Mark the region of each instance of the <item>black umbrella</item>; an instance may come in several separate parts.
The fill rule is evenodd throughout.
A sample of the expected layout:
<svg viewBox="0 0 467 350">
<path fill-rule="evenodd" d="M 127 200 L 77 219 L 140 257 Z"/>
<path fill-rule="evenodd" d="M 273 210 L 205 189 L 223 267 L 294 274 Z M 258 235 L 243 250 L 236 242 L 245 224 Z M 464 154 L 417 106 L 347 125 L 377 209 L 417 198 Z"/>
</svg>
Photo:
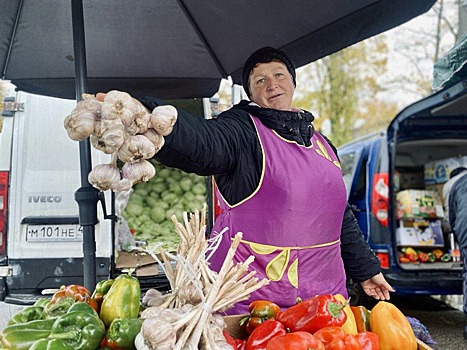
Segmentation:
<svg viewBox="0 0 467 350">
<path fill-rule="evenodd" d="M 401 24 L 429 10 L 436 0 L 263 0 L 130 0 L 0 0 L 0 65 L 1 77 L 12 81 L 19 90 L 39 94 L 79 100 L 82 92 L 93 93 L 115 89 L 126 91 L 136 97 L 147 94 L 165 98 L 209 97 L 217 92 L 221 79 L 231 76 L 234 82 L 239 83 L 241 67 L 247 56 L 257 48 L 268 45 L 283 49 L 299 67 Z M 80 152 L 82 187 L 76 192 L 84 240 L 85 285 L 92 289 L 95 284 L 95 249 L 94 226 L 97 221 L 96 206 L 99 194 L 88 184 L 87 175 L 91 168 L 89 140 L 80 142 Z"/>
</svg>

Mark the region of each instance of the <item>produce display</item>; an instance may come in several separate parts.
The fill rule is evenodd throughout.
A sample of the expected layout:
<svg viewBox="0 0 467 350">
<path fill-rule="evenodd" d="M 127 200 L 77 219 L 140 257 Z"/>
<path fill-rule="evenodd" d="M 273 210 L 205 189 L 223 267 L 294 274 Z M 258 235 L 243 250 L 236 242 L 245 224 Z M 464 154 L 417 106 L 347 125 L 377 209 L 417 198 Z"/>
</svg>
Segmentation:
<svg viewBox="0 0 467 350">
<path fill-rule="evenodd" d="M 349 306 L 347 301 L 340 295 L 332 295 L 318 295 L 307 300 L 299 301 L 293 306 L 275 313 L 274 303 L 266 300 L 256 300 L 250 304 L 249 314 L 245 316 L 228 316 L 230 325 L 225 334 L 226 339 L 233 349 L 242 350 L 306 350 L 310 349 L 321 350 L 403 350 L 430 349 L 427 345 L 417 338 L 409 319 L 394 305 L 385 301 L 379 301 L 370 311 L 363 306 Z M 263 316 L 258 322 L 258 316 L 262 311 Z M 251 319 L 255 320 L 253 328 L 250 324 Z"/>
<path fill-rule="evenodd" d="M 280 350 L 327 350 L 340 349 L 357 350 L 430 349 L 417 339 L 411 324 L 398 308 L 388 302 L 380 301 L 371 311 L 361 306 L 352 308 L 342 295 L 318 295 L 306 300 L 297 300 L 297 304 L 283 310 L 276 304 L 267 300 L 256 300 L 250 303 L 248 315 L 238 316 L 233 329 L 221 312 L 229 309 L 237 302 L 248 299 L 251 293 L 268 284 L 270 280 L 254 278 L 255 271 L 249 271 L 253 256 L 242 263 L 234 264 L 233 257 L 242 237 L 241 233 L 236 234 L 219 273 L 209 269 L 209 256 L 219 243 L 216 239 L 206 240 L 206 205 L 200 213 L 197 209 L 190 215 L 184 211 L 180 222 L 175 214 L 170 218 L 180 241 L 175 252 L 171 253 L 162 246 L 140 249 L 149 254 L 161 265 L 170 284 L 170 292 L 164 293 L 152 288 L 142 295 L 139 280 L 130 273 L 98 282 L 92 293 L 83 286 L 75 285 L 64 286 L 49 299 L 41 299 L 12 316 L 6 327 L 0 331 L 1 348 L 15 350 L 150 350 Z"/>
<path fill-rule="evenodd" d="M 148 181 L 136 184 L 122 213 L 129 226 L 133 230 L 135 239 L 146 242 L 151 245 L 159 241 L 169 251 L 175 251 L 180 239 L 176 233 L 171 218 L 175 214 L 178 220 L 182 220 L 182 212 L 190 212 L 195 208 L 202 208 L 206 201 L 206 186 L 205 177 L 185 173 L 180 170 L 165 167 L 155 160 L 150 160 L 156 170 L 156 176 Z"/>
<path fill-rule="evenodd" d="M 399 252 L 399 262 L 404 263 L 426 263 L 445 262 L 449 262 L 453 260 L 451 254 L 446 252 L 441 249 L 415 249 L 411 247 L 403 247 Z"/>
</svg>

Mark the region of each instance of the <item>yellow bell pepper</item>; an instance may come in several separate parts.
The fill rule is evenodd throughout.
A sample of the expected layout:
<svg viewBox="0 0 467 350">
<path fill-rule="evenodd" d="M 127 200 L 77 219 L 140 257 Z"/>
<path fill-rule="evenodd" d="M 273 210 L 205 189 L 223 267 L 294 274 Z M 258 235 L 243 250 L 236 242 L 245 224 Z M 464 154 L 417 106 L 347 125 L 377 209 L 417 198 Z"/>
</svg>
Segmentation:
<svg viewBox="0 0 467 350">
<path fill-rule="evenodd" d="M 383 301 L 379 301 L 373 308 L 370 314 L 371 331 L 377 334 L 380 340 L 380 350 L 417 350 L 418 347 L 415 335 L 409 322 L 401 311 L 394 305 L 388 302 Z"/>
<path fill-rule="evenodd" d="M 347 303 L 343 310 L 344 310 L 345 313 L 347 317 L 345 322 L 341 327 L 344 331 L 346 334 L 350 334 L 355 335 L 358 333 L 355 317 L 347 300 L 340 294 L 337 294 L 333 296 L 339 301 L 343 303 Z"/>
</svg>

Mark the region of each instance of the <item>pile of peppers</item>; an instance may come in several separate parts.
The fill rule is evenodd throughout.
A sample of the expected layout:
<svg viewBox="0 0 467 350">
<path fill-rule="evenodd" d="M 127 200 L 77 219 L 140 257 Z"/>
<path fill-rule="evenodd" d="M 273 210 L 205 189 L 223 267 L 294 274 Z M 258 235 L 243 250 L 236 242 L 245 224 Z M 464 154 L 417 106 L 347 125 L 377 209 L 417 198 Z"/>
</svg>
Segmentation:
<svg viewBox="0 0 467 350">
<path fill-rule="evenodd" d="M 223 333 L 229 345 L 236 350 L 364 350 L 380 350 L 379 336 L 370 330 L 370 311 L 363 307 L 351 307 L 341 295 L 334 295 L 326 294 L 312 297 L 282 311 L 276 304 L 266 300 L 258 300 L 251 303 L 249 307 L 249 315 L 243 318 L 240 324 L 246 335 L 243 340 L 234 338 L 227 333 Z"/>
<path fill-rule="evenodd" d="M 142 321 L 139 317 L 141 292 L 138 279 L 128 274 L 123 274 L 114 279 L 100 281 L 92 294 L 88 289 L 79 285 L 70 285 L 61 287 L 50 299 L 44 298 L 40 299 L 33 305 L 25 308 L 16 314 L 9 320 L 7 325 L 0 333 L 1 345 L 4 349 L 21 350 L 135 350 L 134 341 L 141 328 Z"/>
</svg>

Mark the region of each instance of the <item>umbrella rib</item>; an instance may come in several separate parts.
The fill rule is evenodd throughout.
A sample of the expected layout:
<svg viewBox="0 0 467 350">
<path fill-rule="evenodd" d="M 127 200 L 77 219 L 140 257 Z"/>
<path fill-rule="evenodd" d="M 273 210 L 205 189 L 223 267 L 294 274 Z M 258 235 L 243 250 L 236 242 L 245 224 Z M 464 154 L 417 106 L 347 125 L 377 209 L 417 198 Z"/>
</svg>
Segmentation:
<svg viewBox="0 0 467 350">
<path fill-rule="evenodd" d="M 2 79 L 5 79 L 6 73 L 7 68 L 11 54 L 13 44 L 16 33 L 17 27 L 18 27 L 19 19 L 21 15 L 23 3 L 23 0 L 21 0 L 18 5 L 18 7 L 16 13 L 15 22 L 12 31 L 11 35 L 11 39 L 8 46 L 8 51 L 6 57 L 5 63 L 2 72 Z"/>
<path fill-rule="evenodd" d="M 189 20 L 196 31 L 199 37 L 208 51 L 211 57 L 214 61 L 219 70 L 223 77 L 227 79 L 228 75 L 226 71 L 215 54 L 208 42 L 205 36 L 200 29 L 190 12 L 186 6 L 183 0 L 177 0 L 181 8 L 182 8 L 186 15 Z"/>
</svg>

